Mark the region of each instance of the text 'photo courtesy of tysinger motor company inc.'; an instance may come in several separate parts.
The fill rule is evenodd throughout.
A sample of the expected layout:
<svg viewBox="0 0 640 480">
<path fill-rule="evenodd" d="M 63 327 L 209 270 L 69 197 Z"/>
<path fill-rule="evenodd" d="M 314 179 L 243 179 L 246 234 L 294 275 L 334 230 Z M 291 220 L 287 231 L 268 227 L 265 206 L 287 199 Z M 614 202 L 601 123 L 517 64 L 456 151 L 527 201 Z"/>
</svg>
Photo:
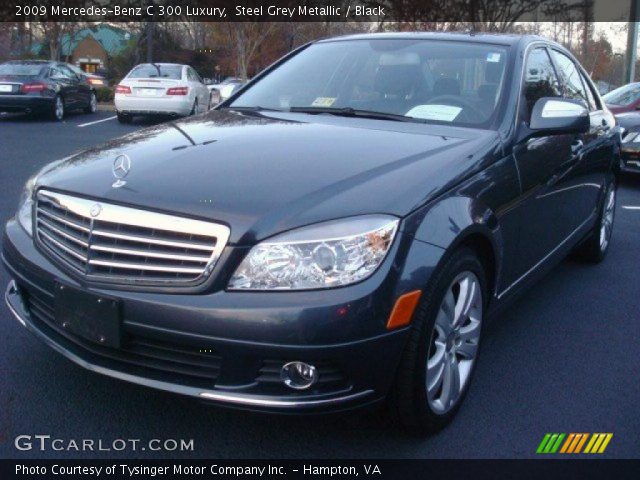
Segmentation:
<svg viewBox="0 0 640 480">
<path fill-rule="evenodd" d="M 637 479 L 640 471 L 640 155 L 640 0 L 24 0 L 0 4 L 0 287 L 0 479 L 202 479 L 209 478 L 522 479 Z"/>
</svg>

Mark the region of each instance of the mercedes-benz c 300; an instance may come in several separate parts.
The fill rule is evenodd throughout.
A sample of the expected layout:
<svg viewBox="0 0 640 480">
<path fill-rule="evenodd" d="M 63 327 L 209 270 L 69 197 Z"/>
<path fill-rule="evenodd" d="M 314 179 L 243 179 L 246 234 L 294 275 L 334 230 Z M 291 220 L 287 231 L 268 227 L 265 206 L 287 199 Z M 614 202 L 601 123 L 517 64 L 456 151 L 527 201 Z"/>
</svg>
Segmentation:
<svg viewBox="0 0 640 480">
<path fill-rule="evenodd" d="M 565 48 L 539 37 L 420 33 L 351 36 L 320 41 L 301 47 L 255 77 L 249 84 L 209 113 L 146 128 L 47 165 L 28 182 L 16 216 L 6 224 L 2 258 L 12 277 L 5 298 L 18 320 L 52 348 L 80 366 L 111 377 L 224 405 L 273 412 L 332 412 L 386 401 L 403 425 L 421 432 L 434 432 L 451 420 L 469 389 L 486 321 L 571 251 L 591 262 L 601 261 L 609 248 L 614 217 L 621 133 L 585 70 Z"/>
</svg>

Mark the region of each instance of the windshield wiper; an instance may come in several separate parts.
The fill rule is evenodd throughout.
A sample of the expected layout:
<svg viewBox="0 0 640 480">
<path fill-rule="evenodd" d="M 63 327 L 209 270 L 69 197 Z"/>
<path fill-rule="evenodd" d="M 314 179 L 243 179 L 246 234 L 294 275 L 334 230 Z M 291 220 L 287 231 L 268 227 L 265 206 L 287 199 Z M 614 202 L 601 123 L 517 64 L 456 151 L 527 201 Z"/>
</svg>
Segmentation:
<svg viewBox="0 0 640 480">
<path fill-rule="evenodd" d="M 226 109 L 233 110 L 241 112 L 258 112 L 262 111 L 283 112 L 287 110 L 276 109 L 258 106 L 224 106 L 219 109 Z"/>
<path fill-rule="evenodd" d="M 351 117 L 357 117 L 375 119 L 396 121 L 424 123 L 423 120 L 398 114 L 366 110 L 354 109 L 350 107 L 335 108 L 329 107 L 316 107 L 311 106 L 307 107 L 291 107 L 289 112 L 301 113 L 320 114 L 324 113 L 338 116 Z"/>
</svg>

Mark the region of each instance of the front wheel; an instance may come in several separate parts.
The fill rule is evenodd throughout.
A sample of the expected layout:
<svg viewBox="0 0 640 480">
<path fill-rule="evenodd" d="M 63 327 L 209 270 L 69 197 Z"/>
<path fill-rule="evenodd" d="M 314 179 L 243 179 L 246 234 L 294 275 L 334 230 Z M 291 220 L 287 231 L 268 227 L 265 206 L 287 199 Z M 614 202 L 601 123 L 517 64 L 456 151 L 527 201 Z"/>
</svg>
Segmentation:
<svg viewBox="0 0 640 480">
<path fill-rule="evenodd" d="M 611 239 L 615 217 L 616 195 L 616 184 L 614 180 L 610 180 L 605 190 L 604 196 L 598 210 L 598 222 L 590 234 L 578 247 L 575 252 L 578 257 L 582 260 L 591 263 L 598 263 L 602 261 L 606 255 L 608 251 Z"/>
<path fill-rule="evenodd" d="M 407 429 L 420 434 L 436 433 L 451 421 L 462 403 L 470 384 L 479 350 L 486 296 L 486 285 L 483 267 L 473 251 L 465 248 L 454 252 L 435 275 L 423 297 L 414 318 L 409 339 L 404 352 L 390 399 L 391 414 Z"/>
</svg>

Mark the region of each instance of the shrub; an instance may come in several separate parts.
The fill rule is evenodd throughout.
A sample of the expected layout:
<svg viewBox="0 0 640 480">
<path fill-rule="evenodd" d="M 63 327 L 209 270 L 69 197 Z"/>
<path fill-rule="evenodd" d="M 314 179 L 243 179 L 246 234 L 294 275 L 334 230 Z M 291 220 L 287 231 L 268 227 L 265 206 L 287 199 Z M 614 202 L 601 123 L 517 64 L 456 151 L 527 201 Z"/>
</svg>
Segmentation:
<svg viewBox="0 0 640 480">
<path fill-rule="evenodd" d="M 107 103 L 105 102 L 110 102 L 113 100 L 114 96 L 114 92 L 112 88 L 106 87 L 101 87 L 96 89 L 96 94 L 98 102 Z"/>
</svg>

